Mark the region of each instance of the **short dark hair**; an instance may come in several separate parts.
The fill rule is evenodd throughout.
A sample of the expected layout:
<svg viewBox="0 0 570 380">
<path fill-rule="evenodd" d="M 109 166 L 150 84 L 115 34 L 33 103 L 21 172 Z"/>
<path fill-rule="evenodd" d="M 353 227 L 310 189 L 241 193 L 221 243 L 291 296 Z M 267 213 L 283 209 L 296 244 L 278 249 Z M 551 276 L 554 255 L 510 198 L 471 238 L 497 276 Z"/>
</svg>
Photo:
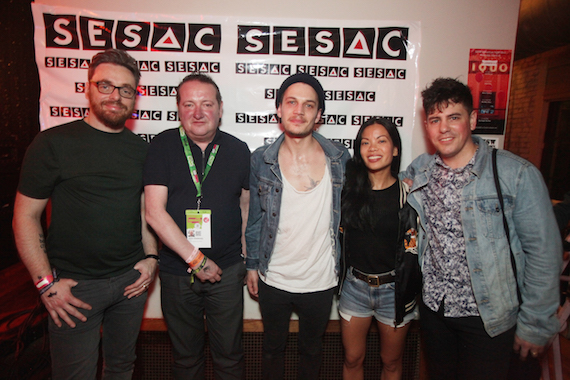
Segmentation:
<svg viewBox="0 0 570 380">
<path fill-rule="evenodd" d="M 88 78 L 90 81 L 94 74 L 96 68 L 101 64 L 105 63 L 109 63 L 119 65 L 124 67 L 128 69 L 133 75 L 135 79 L 136 85 L 137 87 L 140 80 L 141 74 L 136 60 L 131 56 L 123 50 L 113 49 L 109 49 L 95 55 L 92 59 L 89 67 L 88 74 Z"/>
<path fill-rule="evenodd" d="M 195 81 L 212 85 L 216 90 L 216 99 L 219 105 L 222 103 L 222 97 L 219 88 L 213 79 L 209 76 L 205 74 L 201 73 L 195 73 L 186 76 L 180 83 L 177 88 L 176 99 L 177 104 L 181 103 L 180 102 L 180 89 L 184 84 L 188 82 Z"/>
<path fill-rule="evenodd" d="M 455 79 L 441 77 L 434 80 L 426 89 L 422 91 L 423 105 L 426 116 L 432 114 L 436 109 L 440 111 L 447 107 L 449 103 L 462 104 L 470 115 L 473 110 L 473 97 L 471 91 L 468 86 Z"/>
</svg>

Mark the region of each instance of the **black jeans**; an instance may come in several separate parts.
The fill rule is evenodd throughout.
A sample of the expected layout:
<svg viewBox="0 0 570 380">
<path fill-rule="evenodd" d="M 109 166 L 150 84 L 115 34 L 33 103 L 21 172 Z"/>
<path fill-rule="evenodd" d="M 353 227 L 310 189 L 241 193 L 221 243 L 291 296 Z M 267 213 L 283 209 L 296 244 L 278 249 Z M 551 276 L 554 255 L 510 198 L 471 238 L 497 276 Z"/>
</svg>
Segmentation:
<svg viewBox="0 0 570 380">
<path fill-rule="evenodd" d="M 62 321 L 62 327 L 57 327 L 50 316 L 49 325 L 52 366 L 52 378 L 57 380 L 68 379 L 96 380 L 97 364 L 99 356 L 99 346 L 101 342 L 104 365 L 102 379 L 124 380 L 131 379 L 136 358 L 135 349 L 148 293 L 130 299 L 123 295 L 125 287 L 135 282 L 140 276 L 140 272 L 133 269 L 124 274 L 107 279 L 79 280 L 77 285 L 71 289 L 73 295 L 92 306 L 92 310 L 78 309 L 81 313 L 87 317 L 87 322 L 82 322 L 71 315 L 71 319 L 77 324 L 75 328 L 69 327 L 66 322 Z"/>
<path fill-rule="evenodd" d="M 430 380 L 456 380 L 504 380 L 508 373 L 516 326 L 497 336 L 491 338 L 486 332 L 480 316 L 455 318 L 443 317 L 443 304 L 437 313 L 425 306 L 422 301 L 420 305 L 420 322 L 423 340 Z"/>
<path fill-rule="evenodd" d="M 243 261 L 223 270 L 222 280 L 216 283 L 200 282 L 197 278 L 192 285 L 189 276 L 179 276 L 160 271 L 162 309 L 173 348 L 173 379 L 188 379 L 199 380 L 205 378 L 205 359 L 204 354 L 205 336 L 204 315 L 207 323 L 210 350 L 213 362 L 214 376 L 215 380 L 242 380 L 244 370 L 244 356 L 242 342 L 243 314 L 243 293 L 245 266 Z"/>
<path fill-rule="evenodd" d="M 292 312 L 295 311 L 299 317 L 299 328 L 298 343 L 299 357 L 298 380 L 317 380 L 322 359 L 322 340 L 330 317 L 334 288 L 323 291 L 307 293 L 292 293 L 272 287 L 259 280 L 259 303 L 264 325 L 263 358 L 262 363 L 263 379 L 268 380 L 284 379 L 284 357 L 289 329 L 289 323 Z"/>
</svg>

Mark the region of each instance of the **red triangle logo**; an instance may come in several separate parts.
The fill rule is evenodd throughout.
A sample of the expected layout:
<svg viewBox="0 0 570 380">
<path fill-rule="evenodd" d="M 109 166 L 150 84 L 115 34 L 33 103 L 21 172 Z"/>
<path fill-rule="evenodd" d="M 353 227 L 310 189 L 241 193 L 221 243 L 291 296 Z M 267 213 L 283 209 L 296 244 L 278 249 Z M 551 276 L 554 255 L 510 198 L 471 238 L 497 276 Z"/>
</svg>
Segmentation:
<svg viewBox="0 0 570 380">
<path fill-rule="evenodd" d="M 363 49 L 362 42 L 359 40 L 355 46 L 354 45 L 354 49 L 358 49 L 361 50 Z"/>
</svg>

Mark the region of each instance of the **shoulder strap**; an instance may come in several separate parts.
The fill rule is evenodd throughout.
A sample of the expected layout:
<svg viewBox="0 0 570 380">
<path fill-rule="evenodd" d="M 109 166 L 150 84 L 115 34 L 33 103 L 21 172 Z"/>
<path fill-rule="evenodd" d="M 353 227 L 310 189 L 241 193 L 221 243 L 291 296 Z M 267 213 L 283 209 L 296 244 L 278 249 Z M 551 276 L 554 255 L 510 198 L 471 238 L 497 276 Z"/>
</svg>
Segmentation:
<svg viewBox="0 0 570 380">
<path fill-rule="evenodd" d="M 501 189 L 498 175 L 496 154 L 497 156 L 497 149 L 494 148 L 492 151 L 492 164 L 494 180 L 497 193 L 501 209 L 503 221 L 503 224 L 509 247 L 511 264 L 512 269 L 516 283 L 517 296 L 519 304 L 519 308 L 522 303 L 522 298 L 520 290 L 518 283 L 518 277 L 515 258 L 511 246 L 510 233 L 507 221 L 504 210 L 504 202 Z"/>
<path fill-rule="evenodd" d="M 410 192 L 410 187 L 403 181 L 399 179 L 396 180 L 399 182 L 399 208 L 401 209 L 407 201 L 407 197 L 409 192 Z"/>
</svg>

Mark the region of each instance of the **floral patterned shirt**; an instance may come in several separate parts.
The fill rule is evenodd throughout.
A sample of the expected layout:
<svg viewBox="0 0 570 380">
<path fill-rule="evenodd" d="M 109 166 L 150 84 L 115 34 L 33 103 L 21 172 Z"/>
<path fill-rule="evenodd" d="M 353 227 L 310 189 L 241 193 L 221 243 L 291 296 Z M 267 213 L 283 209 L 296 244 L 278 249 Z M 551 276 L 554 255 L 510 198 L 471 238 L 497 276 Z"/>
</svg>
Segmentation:
<svg viewBox="0 0 570 380">
<path fill-rule="evenodd" d="M 423 275 L 423 301 L 432 311 L 438 311 L 443 300 L 444 310 L 444 316 L 453 318 L 479 315 L 477 305 L 474 297 L 466 255 L 466 249 L 462 226 L 461 213 L 461 199 L 462 189 L 469 183 L 472 170 L 478 150 L 465 167 L 453 169 L 446 165 L 438 154 L 436 158 L 436 164 L 428 183 L 422 190 L 423 201 L 426 207 L 425 211 L 427 228 L 428 245 L 425 255 L 422 269 Z"/>
</svg>

